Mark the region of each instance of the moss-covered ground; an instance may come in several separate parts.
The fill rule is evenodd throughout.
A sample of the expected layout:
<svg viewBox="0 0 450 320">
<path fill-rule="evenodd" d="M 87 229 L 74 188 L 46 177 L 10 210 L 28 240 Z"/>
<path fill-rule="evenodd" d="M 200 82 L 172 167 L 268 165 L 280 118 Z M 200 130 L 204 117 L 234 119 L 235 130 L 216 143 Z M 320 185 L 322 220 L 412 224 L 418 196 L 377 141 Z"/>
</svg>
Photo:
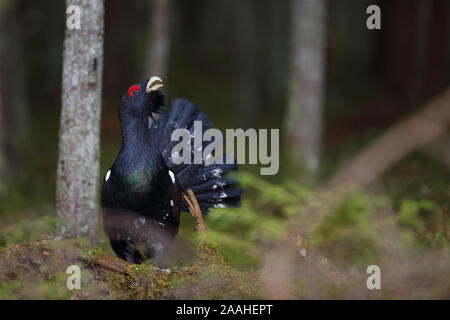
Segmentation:
<svg viewBox="0 0 450 320">
<path fill-rule="evenodd" d="M 189 266 L 174 266 L 161 270 L 150 264 L 132 265 L 103 252 L 99 246 L 91 247 L 85 240 L 72 238 L 49 238 L 22 244 L 13 245 L 3 249 L 0 255 L 0 299 L 239 299 L 258 298 L 260 291 L 259 273 L 255 271 L 239 271 L 231 267 L 223 258 L 206 236 L 202 236 L 197 247 L 198 259 Z M 81 271 L 81 289 L 69 289 L 66 283 L 72 273 L 66 273 L 67 268 L 72 265 L 77 265 Z"/>
</svg>

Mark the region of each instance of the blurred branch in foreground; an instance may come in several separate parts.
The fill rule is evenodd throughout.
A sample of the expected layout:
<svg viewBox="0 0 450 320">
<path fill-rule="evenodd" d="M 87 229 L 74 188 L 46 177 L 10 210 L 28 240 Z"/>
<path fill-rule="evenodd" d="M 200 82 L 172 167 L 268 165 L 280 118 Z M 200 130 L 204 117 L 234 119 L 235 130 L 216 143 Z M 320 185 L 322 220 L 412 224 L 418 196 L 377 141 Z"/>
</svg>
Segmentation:
<svg viewBox="0 0 450 320">
<path fill-rule="evenodd" d="M 366 187 L 375 182 L 383 172 L 413 151 L 422 147 L 446 133 L 450 122 L 450 89 L 448 89 L 434 99 L 421 110 L 396 124 L 353 158 L 346 167 L 320 189 L 305 199 L 302 212 L 293 217 L 289 225 L 293 226 L 286 237 L 281 241 L 277 242 L 266 256 L 266 264 L 267 276 L 265 280 L 267 298 L 276 299 L 294 299 L 295 295 L 290 288 L 296 274 L 296 266 L 298 262 L 298 253 L 296 249 L 298 237 L 307 237 L 312 231 L 315 226 L 337 208 L 356 190 L 354 186 Z M 401 261 L 396 264 L 415 265 L 415 260 L 421 257 L 407 256 L 400 246 L 399 235 L 394 224 L 384 226 L 377 231 L 385 254 L 381 261 L 389 264 L 389 257 L 397 256 Z M 427 271 L 419 268 L 432 268 L 421 260 L 416 269 L 413 268 L 409 271 L 422 274 Z M 392 281 L 401 281 L 395 278 L 401 276 L 401 269 L 397 265 Z M 378 217 L 385 221 L 389 221 L 388 217 Z M 437 260 L 441 259 L 441 256 L 436 256 Z"/>
<path fill-rule="evenodd" d="M 326 186 L 331 189 L 345 184 L 354 184 L 364 186 L 371 184 L 382 173 L 411 152 L 420 148 L 438 138 L 446 132 L 450 124 L 450 89 L 447 89 L 445 92 L 433 100 L 420 111 L 410 116 L 396 124 L 385 133 L 364 149 L 355 157 L 349 162 L 347 166 L 338 173 Z"/>
</svg>

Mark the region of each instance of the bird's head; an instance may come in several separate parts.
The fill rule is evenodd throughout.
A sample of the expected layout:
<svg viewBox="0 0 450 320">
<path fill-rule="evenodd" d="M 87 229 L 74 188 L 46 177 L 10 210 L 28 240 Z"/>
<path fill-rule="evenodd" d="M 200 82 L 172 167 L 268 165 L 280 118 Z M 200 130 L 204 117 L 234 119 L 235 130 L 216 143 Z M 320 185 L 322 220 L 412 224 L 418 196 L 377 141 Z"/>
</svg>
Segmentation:
<svg viewBox="0 0 450 320">
<path fill-rule="evenodd" d="M 164 95 L 160 90 L 163 86 L 162 80 L 156 76 L 152 76 L 151 78 L 146 80 L 139 84 L 135 84 L 129 87 L 122 97 L 120 105 L 120 113 L 121 117 L 153 117 L 153 113 L 160 113 L 164 105 Z"/>
</svg>

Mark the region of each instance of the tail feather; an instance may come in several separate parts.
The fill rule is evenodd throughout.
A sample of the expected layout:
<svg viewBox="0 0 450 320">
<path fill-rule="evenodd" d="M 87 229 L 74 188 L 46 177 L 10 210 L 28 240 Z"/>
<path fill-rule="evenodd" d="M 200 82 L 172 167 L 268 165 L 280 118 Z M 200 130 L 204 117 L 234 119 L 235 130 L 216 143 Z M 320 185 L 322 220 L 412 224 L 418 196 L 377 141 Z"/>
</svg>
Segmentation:
<svg viewBox="0 0 450 320">
<path fill-rule="evenodd" d="M 244 191 L 238 185 L 236 181 L 226 176 L 229 172 L 236 171 L 238 168 L 235 160 L 230 164 L 225 163 L 226 155 L 222 156 L 223 164 L 211 163 L 193 164 L 194 154 L 194 121 L 201 121 L 203 132 L 213 127 L 205 114 L 199 111 L 192 103 L 185 99 L 176 99 L 172 101 L 172 108 L 159 119 L 154 121 L 150 128 L 153 143 L 159 151 L 161 167 L 167 167 L 175 174 L 183 190 L 191 189 L 194 193 L 201 209 L 205 215 L 211 208 L 216 207 L 229 206 L 236 207 L 240 205 L 240 197 Z M 186 129 L 190 132 L 191 154 L 191 164 L 174 164 L 171 154 L 173 147 L 179 143 L 179 141 L 171 141 L 172 132 L 177 129 Z M 183 210 L 188 211 L 188 205 L 183 199 L 181 206 Z M 202 146 L 203 150 L 209 142 L 202 142 Z"/>
</svg>

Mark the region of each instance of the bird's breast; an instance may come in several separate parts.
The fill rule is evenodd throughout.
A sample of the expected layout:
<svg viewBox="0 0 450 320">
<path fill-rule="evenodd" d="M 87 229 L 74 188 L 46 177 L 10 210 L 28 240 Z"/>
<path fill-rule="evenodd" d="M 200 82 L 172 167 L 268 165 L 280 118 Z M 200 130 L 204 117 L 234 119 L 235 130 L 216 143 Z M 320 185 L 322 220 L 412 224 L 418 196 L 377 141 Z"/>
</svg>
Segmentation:
<svg viewBox="0 0 450 320">
<path fill-rule="evenodd" d="M 142 211 L 152 207 L 157 207 L 164 202 L 171 193 L 172 188 L 168 174 L 163 172 L 157 172 L 150 170 L 141 170 L 130 173 L 119 175 L 113 175 L 110 180 L 111 184 L 111 188 L 114 193 L 115 198 L 120 202 L 123 207 L 137 211 Z"/>
</svg>

